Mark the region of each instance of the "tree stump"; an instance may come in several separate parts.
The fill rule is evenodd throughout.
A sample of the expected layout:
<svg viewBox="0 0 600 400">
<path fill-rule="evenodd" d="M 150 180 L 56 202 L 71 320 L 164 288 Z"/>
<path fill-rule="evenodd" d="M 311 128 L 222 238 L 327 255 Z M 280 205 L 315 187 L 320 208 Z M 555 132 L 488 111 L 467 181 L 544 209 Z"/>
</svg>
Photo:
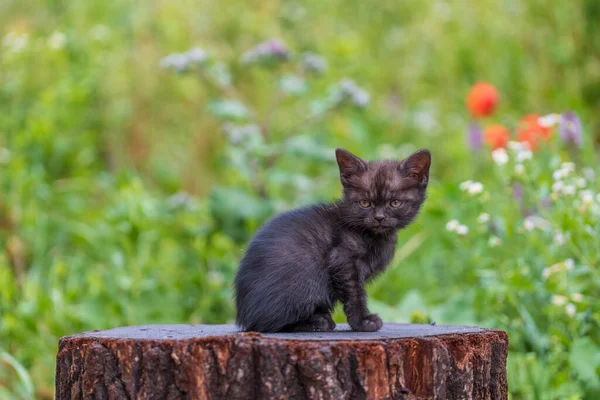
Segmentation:
<svg viewBox="0 0 600 400">
<path fill-rule="evenodd" d="M 57 400 L 70 399 L 357 399 L 507 399 L 506 363 L 508 339 L 505 332 L 474 327 L 415 325 L 386 323 L 378 333 L 359 333 L 350 331 L 347 325 L 340 325 L 336 331 L 324 333 L 291 333 L 261 334 L 240 332 L 234 325 L 187 325 L 126 327 L 103 331 L 95 331 L 62 338 L 59 347 L 56 377 L 56 396 Z"/>
</svg>

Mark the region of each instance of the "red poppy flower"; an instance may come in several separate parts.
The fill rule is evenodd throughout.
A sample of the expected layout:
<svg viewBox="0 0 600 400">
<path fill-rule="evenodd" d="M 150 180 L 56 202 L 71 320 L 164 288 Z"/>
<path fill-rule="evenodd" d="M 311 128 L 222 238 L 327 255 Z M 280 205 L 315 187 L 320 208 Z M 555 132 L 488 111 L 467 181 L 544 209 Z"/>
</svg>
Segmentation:
<svg viewBox="0 0 600 400">
<path fill-rule="evenodd" d="M 541 137 L 545 139 L 549 139 L 551 132 L 551 128 L 540 125 L 539 120 L 541 116 L 536 114 L 528 114 L 521 119 L 519 123 L 519 128 L 523 130 L 532 130 L 538 133 Z"/>
<path fill-rule="evenodd" d="M 485 141 L 494 149 L 505 148 L 507 144 L 510 139 L 510 131 L 505 127 L 501 125 L 491 125 L 485 128 L 484 135 Z"/>
<path fill-rule="evenodd" d="M 477 82 L 470 90 L 466 99 L 466 104 L 469 111 L 474 118 L 478 118 L 491 115 L 495 110 L 500 99 L 499 93 L 494 86 L 484 82 Z"/>
<path fill-rule="evenodd" d="M 517 137 L 519 142 L 527 144 L 529 148 L 533 151 L 536 149 L 536 146 L 539 140 L 539 136 L 535 131 L 531 130 L 522 130 L 518 132 L 518 137 Z"/>
<path fill-rule="evenodd" d="M 536 114 L 528 114 L 520 120 L 517 126 L 517 137 L 520 142 L 527 143 L 532 150 L 535 150 L 539 142 L 550 140 L 551 128 L 540 125 L 539 120 L 540 116 Z"/>
</svg>

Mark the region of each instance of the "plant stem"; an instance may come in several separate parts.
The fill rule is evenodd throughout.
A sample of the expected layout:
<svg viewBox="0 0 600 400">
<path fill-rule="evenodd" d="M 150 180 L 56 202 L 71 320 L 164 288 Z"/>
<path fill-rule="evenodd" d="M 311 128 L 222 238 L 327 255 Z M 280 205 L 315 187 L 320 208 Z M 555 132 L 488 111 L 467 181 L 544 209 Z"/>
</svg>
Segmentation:
<svg viewBox="0 0 600 400">
<path fill-rule="evenodd" d="M 313 125 L 319 122 L 328 114 L 335 110 L 340 108 L 340 104 L 335 104 L 328 107 L 324 112 L 320 113 L 315 113 L 311 114 L 300 120 L 300 121 L 293 125 L 290 131 L 295 131 L 301 128 L 301 127 L 305 127 Z"/>
<path fill-rule="evenodd" d="M 236 99 L 242 103 L 250 110 L 251 114 L 255 114 L 254 113 L 251 108 L 248 104 L 243 97 L 235 87 L 229 84 L 221 85 L 214 82 L 211 77 L 207 75 L 205 69 L 200 69 L 198 74 L 202 81 L 212 88 L 214 91 L 221 92 L 224 96 Z"/>
<path fill-rule="evenodd" d="M 261 132 L 263 136 L 265 143 L 268 143 L 271 139 L 271 129 L 274 116 L 285 95 L 283 91 L 279 90 L 275 95 L 261 125 Z"/>
</svg>

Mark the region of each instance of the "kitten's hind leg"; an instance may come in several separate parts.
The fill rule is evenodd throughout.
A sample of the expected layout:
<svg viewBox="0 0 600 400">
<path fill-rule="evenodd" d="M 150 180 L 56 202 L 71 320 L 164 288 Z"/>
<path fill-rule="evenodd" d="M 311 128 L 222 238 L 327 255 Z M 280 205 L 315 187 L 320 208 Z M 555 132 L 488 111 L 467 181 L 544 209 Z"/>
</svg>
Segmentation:
<svg viewBox="0 0 600 400">
<path fill-rule="evenodd" d="M 322 330 L 326 331 L 331 331 L 335 329 L 336 325 L 336 324 L 333 320 L 331 315 L 329 311 L 325 311 L 320 313 L 316 312 L 313 317 L 320 320 L 320 324 L 324 325 L 327 328 Z"/>
<path fill-rule="evenodd" d="M 299 322 L 295 324 L 291 324 L 283 328 L 283 330 L 289 332 L 316 332 L 331 331 L 335 329 L 336 325 L 328 311 L 318 309 L 312 316 L 305 320 Z"/>
</svg>

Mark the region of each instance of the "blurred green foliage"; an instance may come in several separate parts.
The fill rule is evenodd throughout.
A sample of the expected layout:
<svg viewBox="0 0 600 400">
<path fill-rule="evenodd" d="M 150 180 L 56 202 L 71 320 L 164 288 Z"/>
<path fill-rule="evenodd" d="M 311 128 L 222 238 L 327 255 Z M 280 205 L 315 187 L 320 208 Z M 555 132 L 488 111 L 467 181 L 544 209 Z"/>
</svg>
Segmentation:
<svg viewBox="0 0 600 400">
<path fill-rule="evenodd" d="M 370 287 L 371 307 L 387 321 L 476 324 L 508 330 L 511 342 L 508 372 L 511 396 L 516 399 L 597 398 L 600 388 L 600 352 L 598 294 L 598 218 L 584 191 L 597 195 L 600 185 L 585 166 L 595 168 L 600 106 L 599 8 L 596 0 L 451 2 L 282 1 L 179 2 L 7 0 L 0 2 L 0 314 L 0 398 L 52 398 L 54 362 L 58 339 L 62 335 L 123 325 L 159 323 L 222 323 L 234 320 L 230 285 L 246 241 L 270 215 L 297 205 L 335 198 L 340 192 L 332 148 L 344 147 L 366 158 L 402 157 L 419 147 L 431 148 L 434 158 L 429 198 L 420 220 L 400 235 L 396 257 L 385 276 Z M 464 107 L 464 94 L 477 79 L 495 84 L 503 98 L 494 120 L 513 128 L 523 114 L 576 110 L 584 122 L 584 149 L 569 151 L 556 139 L 524 164 L 524 175 L 515 173 L 513 152 L 508 165 L 495 166 L 486 150 L 475 154 L 465 143 L 469 117 Z M 257 44 L 273 38 L 282 40 L 290 51 L 287 62 L 243 63 L 243 55 Z M 164 56 L 196 47 L 206 50 L 207 62 L 179 74 L 159 66 Z M 552 200 L 554 172 L 570 159 L 578 166 L 565 180 L 586 177 L 586 187 Z M 302 62 L 306 51 L 325 58 L 327 69 L 312 76 Z M 484 192 L 474 197 L 458 187 L 465 179 L 482 182 Z M 347 78 L 360 84 L 358 97 L 339 97 Z M 466 236 L 444 229 L 452 218 L 470 228 Z M 522 185 L 523 200 L 514 199 L 513 184 Z M 483 212 L 490 215 L 488 222 L 477 222 Z M 371 94 L 365 108 L 363 90 Z"/>
</svg>

